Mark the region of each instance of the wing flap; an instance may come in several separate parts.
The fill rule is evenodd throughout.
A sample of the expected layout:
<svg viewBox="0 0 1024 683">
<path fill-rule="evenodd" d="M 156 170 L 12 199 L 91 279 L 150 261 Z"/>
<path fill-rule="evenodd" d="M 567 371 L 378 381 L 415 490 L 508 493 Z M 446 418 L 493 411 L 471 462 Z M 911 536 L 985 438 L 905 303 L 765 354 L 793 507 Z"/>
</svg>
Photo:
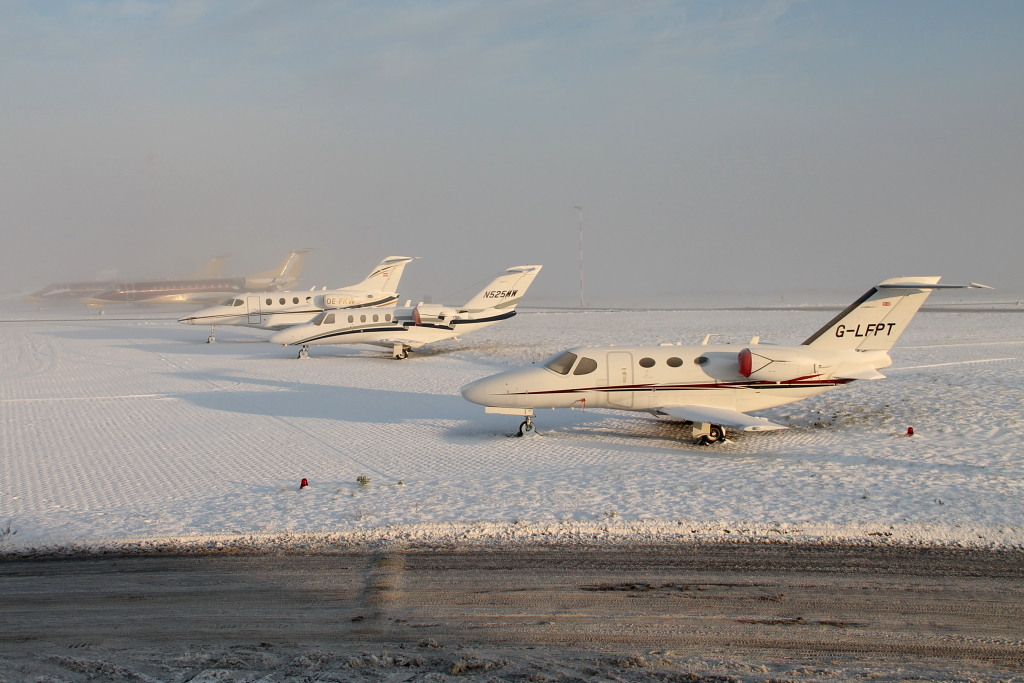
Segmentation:
<svg viewBox="0 0 1024 683">
<path fill-rule="evenodd" d="M 725 408 L 702 406 L 680 405 L 682 406 L 669 406 L 657 408 L 658 412 L 683 420 L 716 424 L 744 431 L 767 431 L 785 429 L 789 428 L 769 421 L 765 418 L 751 416 L 738 411 Z"/>
</svg>

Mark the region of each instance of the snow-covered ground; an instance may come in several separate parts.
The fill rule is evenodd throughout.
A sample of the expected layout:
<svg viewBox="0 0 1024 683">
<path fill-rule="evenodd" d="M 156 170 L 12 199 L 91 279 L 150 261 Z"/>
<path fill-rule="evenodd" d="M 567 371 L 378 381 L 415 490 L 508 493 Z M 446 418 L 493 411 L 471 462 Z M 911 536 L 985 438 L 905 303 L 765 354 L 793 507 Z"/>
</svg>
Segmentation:
<svg viewBox="0 0 1024 683">
<path fill-rule="evenodd" d="M 0 549 L 129 543 L 311 544 L 360 540 L 593 540 L 707 538 L 817 538 L 1024 545 L 1024 315 L 1012 313 L 921 313 L 897 345 L 887 380 L 859 383 L 764 414 L 794 427 L 775 433 L 731 433 L 731 442 L 706 448 L 691 445 L 688 428 L 645 415 L 602 411 L 542 411 L 538 438 L 509 438 L 518 420 L 489 414 L 459 397 L 459 387 L 476 378 L 580 344 L 696 343 L 708 332 L 739 344 L 756 334 L 773 343 L 799 342 L 833 315 L 822 311 L 751 311 L 605 312 L 525 311 L 512 320 L 397 362 L 372 347 L 314 347 L 309 361 L 265 341 L 266 333 L 220 327 L 217 344 L 205 345 L 207 330 L 164 320 L 124 320 L 51 312 L 36 317 L 82 317 L 77 321 L 0 323 Z"/>
</svg>

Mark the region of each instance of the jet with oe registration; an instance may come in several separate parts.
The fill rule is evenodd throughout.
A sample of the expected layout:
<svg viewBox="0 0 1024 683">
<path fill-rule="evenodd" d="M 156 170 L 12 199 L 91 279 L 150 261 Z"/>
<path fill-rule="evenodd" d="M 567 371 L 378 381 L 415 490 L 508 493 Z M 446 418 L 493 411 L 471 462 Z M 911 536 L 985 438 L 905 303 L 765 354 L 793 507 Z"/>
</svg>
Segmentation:
<svg viewBox="0 0 1024 683">
<path fill-rule="evenodd" d="M 390 348 L 395 359 L 408 358 L 408 352 L 429 343 L 451 338 L 486 327 L 516 315 L 515 308 L 543 266 L 525 265 L 508 269 L 463 306 L 457 307 L 421 303 L 412 308 L 407 301 L 406 307 L 389 307 L 363 311 L 325 311 L 307 323 L 274 334 L 269 341 L 273 343 L 302 346 L 297 358 L 308 358 L 308 347 L 314 345 L 337 344 L 369 344 Z"/>
<path fill-rule="evenodd" d="M 405 266 L 416 257 L 388 256 L 362 282 L 348 287 L 330 290 L 325 287 L 315 293 L 315 287 L 306 292 L 277 291 L 250 293 L 230 298 L 217 305 L 206 308 L 180 319 L 179 323 L 211 326 L 208 343 L 215 342 L 215 327 L 219 325 L 232 325 L 271 330 L 280 330 L 305 323 L 325 309 L 367 308 L 385 306 L 398 300 L 397 288 Z"/>
<path fill-rule="evenodd" d="M 858 380 L 884 379 L 879 371 L 892 363 L 888 353 L 930 293 L 935 289 L 988 288 L 983 285 L 938 285 L 939 277 L 904 277 L 885 280 L 866 293 L 797 347 L 760 343 L 756 336 L 738 352 L 736 346 L 707 344 L 710 334 L 699 347 L 664 344 L 654 347 L 580 347 L 567 350 L 530 367 L 503 372 L 465 385 L 460 392 L 466 400 L 485 406 L 485 412 L 525 417 L 518 435 L 535 434 L 534 409 L 588 407 L 636 411 L 693 423 L 693 437 L 702 445 L 724 440 L 727 427 L 745 431 L 767 431 L 787 428 L 763 418 L 746 414 L 799 401 Z"/>
</svg>

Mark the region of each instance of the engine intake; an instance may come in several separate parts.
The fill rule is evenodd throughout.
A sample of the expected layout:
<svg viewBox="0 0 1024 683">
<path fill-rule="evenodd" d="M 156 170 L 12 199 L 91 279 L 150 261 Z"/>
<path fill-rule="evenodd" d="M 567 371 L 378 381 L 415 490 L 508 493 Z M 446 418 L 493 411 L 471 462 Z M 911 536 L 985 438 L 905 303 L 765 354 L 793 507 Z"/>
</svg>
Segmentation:
<svg viewBox="0 0 1024 683">
<path fill-rule="evenodd" d="M 439 304 L 420 304 L 414 308 L 412 312 L 414 323 L 418 325 L 444 323 L 456 315 L 457 311 L 456 309 L 445 307 Z"/>
<path fill-rule="evenodd" d="M 739 372 L 743 376 L 756 381 L 771 381 L 778 382 L 789 381 L 819 374 L 819 365 L 818 360 L 798 351 L 783 348 L 773 349 L 755 349 L 745 348 L 738 353 Z"/>
</svg>

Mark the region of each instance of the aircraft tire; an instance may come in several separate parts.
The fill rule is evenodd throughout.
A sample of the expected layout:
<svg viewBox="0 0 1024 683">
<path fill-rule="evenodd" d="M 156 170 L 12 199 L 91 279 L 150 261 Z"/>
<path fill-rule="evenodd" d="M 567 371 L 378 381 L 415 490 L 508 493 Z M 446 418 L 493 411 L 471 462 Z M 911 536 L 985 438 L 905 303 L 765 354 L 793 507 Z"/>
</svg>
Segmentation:
<svg viewBox="0 0 1024 683">
<path fill-rule="evenodd" d="M 722 427 L 718 425 L 711 425 L 710 429 L 710 433 L 708 436 L 708 442 L 712 443 L 724 440 L 724 431 Z"/>
<path fill-rule="evenodd" d="M 527 436 L 532 436 L 536 435 L 536 426 L 532 422 L 524 421 L 519 428 L 518 436 L 522 437 Z"/>
</svg>

